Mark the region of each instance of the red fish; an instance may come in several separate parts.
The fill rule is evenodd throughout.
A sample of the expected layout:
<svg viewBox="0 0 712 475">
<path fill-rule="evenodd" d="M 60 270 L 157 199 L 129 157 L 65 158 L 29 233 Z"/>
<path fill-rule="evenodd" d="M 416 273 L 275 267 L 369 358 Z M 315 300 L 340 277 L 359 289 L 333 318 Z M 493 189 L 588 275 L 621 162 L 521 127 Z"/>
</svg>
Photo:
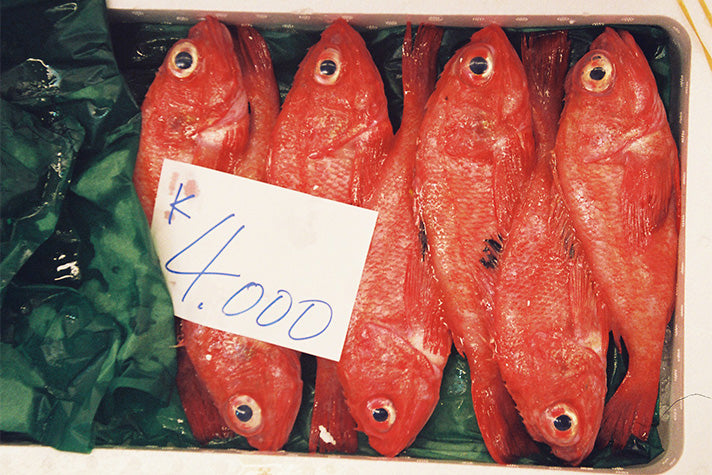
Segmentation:
<svg viewBox="0 0 712 475">
<path fill-rule="evenodd" d="M 272 138 L 267 180 L 276 185 L 322 197 L 356 205 L 360 187 L 371 179 L 369 172 L 376 169 L 392 139 L 392 130 L 387 113 L 387 104 L 382 80 L 361 36 L 343 20 L 337 20 L 323 32 L 320 41 L 311 48 L 301 63 L 279 116 Z M 355 451 L 357 444 L 354 422 L 348 411 L 337 376 L 335 362 L 319 358 L 317 372 L 309 450 L 350 452 Z"/>
<path fill-rule="evenodd" d="M 443 293 L 447 323 L 457 349 L 467 356 L 471 371 L 473 404 L 479 427 L 489 452 L 497 462 L 510 462 L 518 456 L 536 450 L 503 383 L 494 355 L 488 327 L 493 297 L 496 256 L 509 229 L 511 219 L 535 160 L 531 113 L 526 78 L 521 62 L 501 28 L 493 25 L 474 33 L 469 43 L 456 52 L 448 62 L 428 102 L 420 133 L 416 167 L 417 198 L 436 275 Z"/>
<path fill-rule="evenodd" d="M 165 158 L 186 162 L 215 169 L 219 163 L 229 163 L 232 155 L 243 151 L 248 141 L 249 121 L 247 97 L 238 60 L 233 51 L 233 42 L 227 28 L 213 17 L 209 17 L 190 29 L 188 38 L 178 41 L 169 51 L 147 93 L 142 106 L 142 130 L 133 181 L 147 217 L 151 221 L 160 172 Z"/>
<path fill-rule="evenodd" d="M 213 18 L 209 18 L 192 28 L 188 39 L 179 41 L 170 51 L 150 89 L 143 107 L 143 123 L 140 152 L 133 180 L 150 221 L 162 162 L 166 158 L 180 159 L 204 166 L 243 174 L 251 178 L 261 178 L 265 173 L 253 157 L 266 156 L 269 136 L 278 110 L 278 95 L 267 46 L 255 30 L 241 28 L 239 49 L 245 53 L 246 81 L 242 75 L 228 30 Z M 298 353 L 237 335 L 183 321 L 180 325 L 177 384 L 188 420 L 198 441 L 205 442 L 215 437 L 225 438 L 231 435 L 231 430 L 244 436 L 253 447 L 263 450 L 277 450 L 286 443 L 301 403 L 301 375 Z M 235 117 L 235 104 L 213 104 L 209 102 L 223 96 L 244 103 L 244 116 Z M 224 84 L 216 82 L 220 71 L 224 72 Z M 166 135 L 166 128 L 174 124 L 175 133 Z M 192 68 L 192 74 L 185 74 L 180 65 Z M 247 116 L 248 96 L 252 115 Z M 226 109 L 226 114 L 220 118 L 217 111 Z M 249 63 L 258 57 L 259 63 Z"/>
<path fill-rule="evenodd" d="M 426 101 L 434 87 L 436 74 L 435 63 L 443 31 L 433 27 L 420 27 L 414 45 L 408 24 L 403 47 L 403 75 L 404 101 L 403 120 L 392 149 L 382 166 L 372 189 L 363 191 L 362 206 L 379 211 L 378 218 L 362 277 L 356 302 L 338 370 L 349 408 L 361 431 L 368 435 L 370 445 L 383 455 L 394 456 L 410 445 L 429 418 L 438 402 L 442 374 L 451 346 L 451 341 L 444 323 L 439 296 L 435 288 L 431 265 L 424 255 L 414 208 L 412 184 L 417 137 Z"/>
<path fill-rule="evenodd" d="M 674 307 L 677 263 L 679 199 L 679 165 L 676 146 L 669 127 L 653 74 L 641 50 L 629 33 L 608 28 L 591 44 L 590 50 L 573 68 L 567 80 L 566 99 L 555 147 L 558 175 L 576 234 L 580 240 L 610 320 L 610 326 L 617 344 L 622 340 L 628 353 L 629 364 L 625 378 L 605 407 L 599 438 L 601 445 L 613 441 L 614 447 L 623 447 L 631 435 L 643 440 L 648 438 L 657 397 L 664 333 Z"/>
<path fill-rule="evenodd" d="M 590 271 L 575 239 L 561 195 L 552 173 L 551 160 L 564 91 L 564 81 L 568 67 L 568 45 L 565 32 L 528 36 L 522 47 L 523 63 L 528 76 L 533 113 L 538 161 L 530 183 L 514 218 L 508 239 L 498 260 L 498 273 L 492 324 L 492 330 L 501 374 L 531 436 L 536 440 L 548 444 L 555 456 L 577 466 L 593 449 L 602 417 L 606 388 L 607 327 L 597 307 Z"/>
</svg>

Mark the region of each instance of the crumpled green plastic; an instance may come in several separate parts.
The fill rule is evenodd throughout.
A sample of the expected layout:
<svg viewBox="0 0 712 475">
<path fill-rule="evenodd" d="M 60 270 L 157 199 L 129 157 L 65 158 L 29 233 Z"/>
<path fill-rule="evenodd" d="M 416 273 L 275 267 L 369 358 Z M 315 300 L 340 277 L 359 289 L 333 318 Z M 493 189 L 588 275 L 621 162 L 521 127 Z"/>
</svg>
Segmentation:
<svg viewBox="0 0 712 475">
<path fill-rule="evenodd" d="M 151 242 L 147 224 L 131 182 L 140 129 L 140 112 L 117 67 L 112 49 L 103 1 L 91 0 L 77 3 L 54 1 L 15 1 L 2 4 L 1 143 L 2 172 L 1 289 L 0 429 L 4 440 L 29 439 L 64 450 L 87 452 L 95 446 L 95 419 L 100 407 L 136 394 L 137 398 L 166 405 L 172 396 L 175 370 L 175 339 L 171 304 Z M 111 414 L 117 421 L 125 417 L 126 411 Z"/>
<path fill-rule="evenodd" d="M 37 238 L 30 272 L 19 271 L 3 300 L 3 330 L 9 322 L 20 337 L 9 339 L 3 331 L 2 382 L 9 381 L 14 385 L 0 391 L 13 392 L 12 412 L 44 410 L 41 414 L 49 414 L 41 389 L 45 387 L 47 375 L 42 364 L 24 354 L 39 355 L 42 344 L 34 332 L 39 325 L 46 335 L 67 336 L 68 323 L 79 308 L 98 309 L 90 318 L 76 317 L 82 332 L 72 334 L 76 339 L 95 329 L 105 342 L 66 366 L 77 368 L 90 361 L 101 376 L 112 373 L 108 378 L 97 377 L 94 389 L 98 396 L 87 407 L 81 428 L 85 429 L 93 416 L 93 441 L 98 445 L 197 447 L 172 381 L 173 353 L 163 343 L 172 344 L 172 316 L 158 273 L 153 273 L 154 251 L 142 239 L 147 238 L 144 220 L 133 198 L 114 208 L 108 203 L 118 182 L 126 186 L 123 193 L 130 194 L 130 170 L 135 153 L 137 126 L 133 101 L 124 101 L 124 84 L 111 110 L 123 113 L 124 125 L 110 130 L 125 132 L 122 149 L 115 140 L 89 149 L 96 151 L 110 148 L 121 156 L 109 161 L 85 159 L 84 144 L 79 150 L 74 173 L 84 179 L 72 184 L 60 212 L 54 212 L 55 230 L 47 241 Z M 470 394 L 470 375 L 467 361 L 453 351 L 445 369 L 440 401 L 429 421 L 403 457 L 492 462 L 477 427 Z M 170 45 L 187 34 L 190 25 L 173 24 L 112 23 L 111 28 L 115 60 L 134 99 L 140 104 Z M 404 26 L 373 30 L 360 30 L 383 77 L 394 129 L 399 126 L 402 101 L 400 55 Z M 321 32 L 313 29 L 260 29 L 270 48 L 282 98 L 287 94 L 298 65 L 309 47 L 318 40 Z M 666 107 L 670 98 L 671 70 L 667 36 L 661 28 L 628 25 L 651 63 Z M 613 453 L 608 449 L 596 450 L 582 465 L 596 467 L 612 467 L 647 463 L 663 452 L 656 429 L 647 442 L 631 441 L 622 453 Z M 284 451 L 307 452 L 315 367 L 314 357 L 302 355 L 304 384 L 303 403 Z M 98 233 L 87 214 L 127 228 L 102 240 L 110 248 L 119 244 L 113 238 L 129 234 L 142 245 L 124 250 L 124 256 L 140 259 L 125 267 L 98 251 Z M 55 249 L 69 250 L 83 272 L 79 279 L 66 278 L 62 285 L 46 286 L 47 278 L 55 274 L 57 266 L 49 262 Z M 446 28 L 438 60 L 440 70 L 454 52 L 468 41 L 474 29 Z M 602 27 L 577 27 L 569 29 L 572 45 L 571 64 L 585 54 L 591 41 L 602 31 Z M 27 434 L 43 443 L 60 446 L 30 430 L 41 417 L 6 420 L 4 409 L 0 409 L 1 430 Z M 142 310 L 118 318 L 113 314 L 126 308 L 112 306 L 113 289 L 119 287 L 135 296 Z M 625 359 L 612 345 L 609 354 L 609 394 L 616 388 L 625 373 Z M 208 442 L 207 447 L 250 449 L 243 437 L 237 436 L 229 440 Z M 529 464 L 562 465 L 544 451 L 543 455 L 518 461 Z M 5 55 L 7 31 L 3 28 L 3 100 L 6 96 L 6 57 L 17 58 L 15 50 Z M 360 432 L 358 454 L 378 457 Z M 522 30 L 507 29 L 507 34 L 517 50 Z M 45 116 L 37 103 L 22 105 L 40 119 Z M 109 137 L 94 132 L 100 128 L 89 127 L 88 136 Z M 46 274 L 45 268 L 51 270 L 39 286 L 37 274 Z M 145 279 L 140 286 L 130 285 L 139 275 Z M 22 41 L 35 41 L 32 34 L 25 33 Z M 16 345 L 33 339 L 40 345 Z M 158 348 L 166 350 L 166 355 L 155 355 Z M 3 27 L 8 16 L 3 6 Z M 3 220 L 3 247 L 6 234 Z M 84 449 L 64 446 L 72 451 Z"/>
</svg>

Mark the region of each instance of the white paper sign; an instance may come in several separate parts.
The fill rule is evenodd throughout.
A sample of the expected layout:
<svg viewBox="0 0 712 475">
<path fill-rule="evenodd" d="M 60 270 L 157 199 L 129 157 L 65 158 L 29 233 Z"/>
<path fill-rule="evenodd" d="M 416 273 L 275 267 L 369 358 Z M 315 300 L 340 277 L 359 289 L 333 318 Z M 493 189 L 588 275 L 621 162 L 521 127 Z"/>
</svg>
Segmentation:
<svg viewBox="0 0 712 475">
<path fill-rule="evenodd" d="M 165 159 L 160 179 L 151 229 L 163 272 L 169 287 L 176 315 L 199 324 L 238 334 L 337 361 L 340 357 L 363 268 L 377 216 L 376 212 L 192 165 Z"/>
</svg>

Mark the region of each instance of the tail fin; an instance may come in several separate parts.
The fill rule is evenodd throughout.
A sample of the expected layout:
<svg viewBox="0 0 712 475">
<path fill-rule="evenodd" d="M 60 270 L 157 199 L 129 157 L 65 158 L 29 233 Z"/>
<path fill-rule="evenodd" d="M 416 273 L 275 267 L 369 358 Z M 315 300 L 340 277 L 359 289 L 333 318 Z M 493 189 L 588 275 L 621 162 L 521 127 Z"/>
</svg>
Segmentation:
<svg viewBox="0 0 712 475">
<path fill-rule="evenodd" d="M 434 89 L 436 80 L 436 69 L 437 55 L 444 32 L 439 28 L 432 25 L 421 24 L 418 28 L 416 38 L 413 42 L 410 23 L 408 22 L 403 44 L 402 73 L 403 89 L 404 93 L 403 122 L 413 115 L 422 116 L 422 111 L 430 95 Z"/>
<path fill-rule="evenodd" d="M 240 26 L 234 36 L 235 47 L 242 71 L 246 87 L 250 110 L 250 132 L 247 149 L 242 156 L 234 158 L 228 171 L 234 174 L 258 180 L 264 180 L 266 176 L 266 158 L 268 153 L 270 136 L 275 125 L 280 108 L 279 91 L 268 46 L 264 39 L 257 30 L 250 26 Z"/>
<path fill-rule="evenodd" d="M 538 155 L 547 154 L 553 149 L 557 131 L 560 114 L 563 106 L 564 86 L 569 64 L 570 45 L 566 31 L 561 31 L 529 33 L 523 36 L 521 46 L 522 62 L 526 71 L 532 107 L 535 139 L 537 144 Z"/>
<path fill-rule="evenodd" d="M 310 432 L 309 447 L 310 452 L 327 453 L 331 452 L 354 453 L 358 447 L 358 440 L 356 432 L 356 424 L 349 411 L 337 373 L 337 363 L 323 358 L 317 358 L 317 367 L 313 409 Z"/>
</svg>

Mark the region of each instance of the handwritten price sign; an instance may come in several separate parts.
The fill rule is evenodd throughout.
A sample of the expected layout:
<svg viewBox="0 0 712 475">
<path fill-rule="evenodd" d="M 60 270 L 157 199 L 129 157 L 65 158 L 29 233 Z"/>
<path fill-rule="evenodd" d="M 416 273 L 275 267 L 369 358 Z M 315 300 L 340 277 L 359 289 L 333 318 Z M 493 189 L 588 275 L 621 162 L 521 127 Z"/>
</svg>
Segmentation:
<svg viewBox="0 0 712 475">
<path fill-rule="evenodd" d="M 361 275 L 377 216 L 375 212 L 176 161 L 165 160 L 161 174 L 151 230 L 164 275 L 171 294 L 176 315 L 199 324 L 257 339 L 333 360 L 339 360 L 345 338 Z"/>
</svg>

